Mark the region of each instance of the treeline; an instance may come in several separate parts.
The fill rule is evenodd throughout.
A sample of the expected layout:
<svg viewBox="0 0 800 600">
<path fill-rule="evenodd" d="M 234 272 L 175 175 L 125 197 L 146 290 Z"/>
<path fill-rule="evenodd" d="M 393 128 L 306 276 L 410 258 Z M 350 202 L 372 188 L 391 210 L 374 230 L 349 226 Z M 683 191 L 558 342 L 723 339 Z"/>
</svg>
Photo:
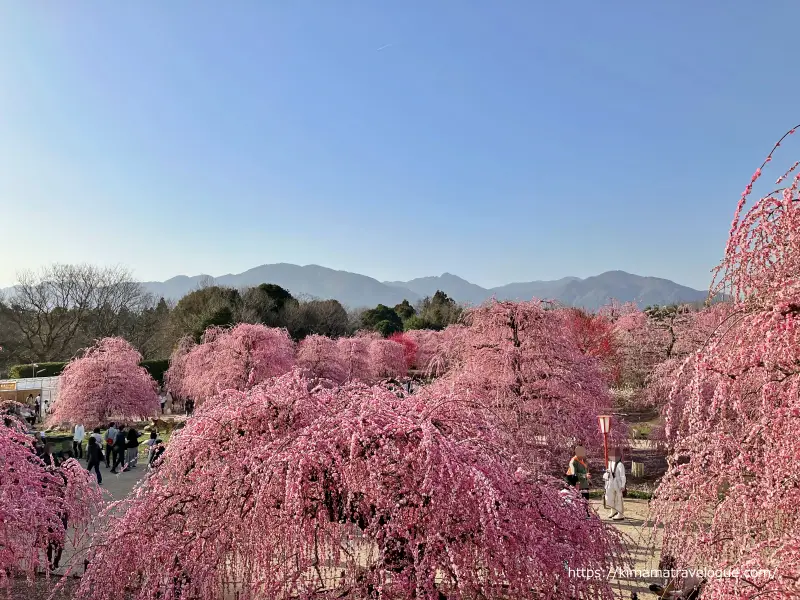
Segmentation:
<svg viewBox="0 0 800 600">
<path fill-rule="evenodd" d="M 12 365 L 54 363 L 67 361 L 98 339 L 113 336 L 125 337 L 148 360 L 168 358 L 180 339 L 188 335 L 198 341 L 209 326 L 226 326 L 238 323 L 258 323 L 274 327 L 284 327 L 297 342 L 312 333 L 336 338 L 366 329 L 388 336 L 399 331 L 415 329 L 442 329 L 460 319 L 463 308 L 441 291 L 413 305 L 406 300 L 394 307 L 379 305 L 373 309 L 347 310 L 339 301 L 296 298 L 287 290 L 269 282 L 244 290 L 204 284 L 175 302 L 153 296 L 123 268 L 102 268 L 90 265 L 54 265 L 37 272 L 24 272 L 19 275 L 17 286 L 0 298 L 0 376 L 7 376 Z"/>
</svg>

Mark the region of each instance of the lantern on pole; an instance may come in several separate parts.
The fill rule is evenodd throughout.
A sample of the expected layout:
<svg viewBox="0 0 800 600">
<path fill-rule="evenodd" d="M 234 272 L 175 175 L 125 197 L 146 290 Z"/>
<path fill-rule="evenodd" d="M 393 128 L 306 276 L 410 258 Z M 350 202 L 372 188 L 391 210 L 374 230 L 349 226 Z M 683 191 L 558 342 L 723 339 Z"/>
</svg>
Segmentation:
<svg viewBox="0 0 800 600">
<path fill-rule="evenodd" d="M 608 435 L 610 431 L 611 423 L 611 416 L 607 415 L 599 415 L 598 418 L 601 433 L 603 434 L 604 444 L 604 457 L 605 459 L 604 468 L 607 468 L 608 462 Z"/>
</svg>

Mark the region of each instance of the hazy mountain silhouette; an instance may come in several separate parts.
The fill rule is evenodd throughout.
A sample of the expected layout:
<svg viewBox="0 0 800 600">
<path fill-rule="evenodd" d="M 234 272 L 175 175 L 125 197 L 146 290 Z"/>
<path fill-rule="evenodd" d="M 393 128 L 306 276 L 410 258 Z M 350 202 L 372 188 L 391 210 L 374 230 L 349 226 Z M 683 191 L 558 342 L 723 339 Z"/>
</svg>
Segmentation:
<svg viewBox="0 0 800 600">
<path fill-rule="evenodd" d="M 144 286 L 153 294 L 167 298 L 177 299 L 201 285 L 211 283 L 218 285 L 239 288 L 255 286 L 264 283 L 273 283 L 285 288 L 297 297 L 324 299 L 336 299 L 348 307 L 375 307 L 378 303 L 393 306 L 406 299 L 413 303 L 421 298 L 411 291 L 386 285 L 375 279 L 362 275 L 344 271 L 339 271 L 315 265 L 300 266 L 286 263 L 259 266 L 239 274 L 229 274 L 217 277 L 202 275 L 192 277 L 180 276 L 172 278 L 164 282 L 145 282 Z"/>
<path fill-rule="evenodd" d="M 207 275 L 175 277 L 163 282 L 144 282 L 145 287 L 155 295 L 173 299 L 177 299 L 201 285 L 211 283 L 238 288 L 253 286 L 262 283 L 274 283 L 287 289 L 295 296 L 324 299 L 334 298 L 350 307 L 373 307 L 379 303 L 392 306 L 407 298 L 412 303 L 441 290 L 459 302 L 476 304 L 490 298 L 518 300 L 537 298 L 556 300 L 568 305 L 595 309 L 613 299 L 623 302 L 637 302 L 640 306 L 703 301 L 708 292 L 693 289 L 662 278 L 640 276 L 620 271 L 611 271 L 584 279 L 568 277 L 553 281 L 520 282 L 489 289 L 484 288 L 449 273 L 438 276 L 423 277 L 404 282 L 384 282 L 359 274 L 312 265 L 303 266 L 281 263 L 260 266 L 238 274 L 230 274 L 213 278 Z"/>
</svg>

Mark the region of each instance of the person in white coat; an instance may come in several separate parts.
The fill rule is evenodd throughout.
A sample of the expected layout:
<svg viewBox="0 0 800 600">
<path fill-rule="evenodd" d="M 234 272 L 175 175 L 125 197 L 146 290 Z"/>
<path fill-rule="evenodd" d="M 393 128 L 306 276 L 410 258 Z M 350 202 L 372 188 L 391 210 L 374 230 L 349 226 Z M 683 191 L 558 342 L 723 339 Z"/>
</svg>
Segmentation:
<svg viewBox="0 0 800 600">
<path fill-rule="evenodd" d="M 603 476 L 605 483 L 605 495 L 606 505 L 612 510 L 607 517 L 613 520 L 622 520 L 625 518 L 624 513 L 624 507 L 623 492 L 626 488 L 626 479 L 625 468 L 621 458 L 621 452 L 616 447 L 609 452 L 609 462 Z"/>
<path fill-rule="evenodd" d="M 85 428 L 83 424 L 76 424 L 74 428 L 73 435 L 73 456 L 78 459 L 83 459 L 83 448 L 82 444 L 85 436 Z"/>
</svg>

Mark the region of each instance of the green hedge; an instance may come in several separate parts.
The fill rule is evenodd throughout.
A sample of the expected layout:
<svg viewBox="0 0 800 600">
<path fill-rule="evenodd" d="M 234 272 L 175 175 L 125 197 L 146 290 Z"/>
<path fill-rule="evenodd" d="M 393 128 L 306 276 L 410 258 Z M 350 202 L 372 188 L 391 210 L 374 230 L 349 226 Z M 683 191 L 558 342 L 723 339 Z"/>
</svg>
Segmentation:
<svg viewBox="0 0 800 600">
<path fill-rule="evenodd" d="M 145 360 L 140 363 L 141 366 L 145 368 L 154 379 L 161 385 L 163 385 L 164 374 L 169 367 L 170 361 L 167 359 L 157 359 L 153 360 Z"/>
<path fill-rule="evenodd" d="M 58 376 L 68 363 L 64 362 L 50 362 L 46 363 L 39 363 L 36 369 L 35 377 L 49 377 Z M 9 368 L 9 378 L 16 379 L 29 378 L 34 377 L 34 368 L 32 364 L 16 365 Z"/>
<path fill-rule="evenodd" d="M 159 359 L 157 360 L 145 360 L 140 363 L 159 384 L 163 384 L 163 377 L 165 372 L 169 367 L 169 359 Z M 36 369 L 35 377 L 52 377 L 59 376 L 64 368 L 69 363 L 63 362 L 52 362 L 50 363 L 39 363 Z M 25 365 L 16 365 L 9 368 L 9 378 L 16 379 L 30 378 L 34 376 L 33 371 L 33 365 L 29 364 Z"/>
</svg>

